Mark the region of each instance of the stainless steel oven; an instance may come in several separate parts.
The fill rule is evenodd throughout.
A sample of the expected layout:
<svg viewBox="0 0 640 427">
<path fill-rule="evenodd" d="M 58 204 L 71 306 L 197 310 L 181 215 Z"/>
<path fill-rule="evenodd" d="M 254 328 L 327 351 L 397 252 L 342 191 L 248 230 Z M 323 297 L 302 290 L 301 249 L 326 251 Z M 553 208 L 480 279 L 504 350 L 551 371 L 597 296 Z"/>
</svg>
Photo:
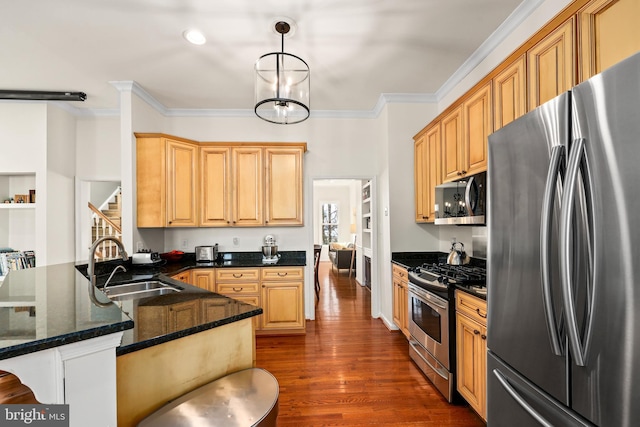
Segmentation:
<svg viewBox="0 0 640 427">
<path fill-rule="evenodd" d="M 411 337 L 409 343 L 410 356 L 427 377 L 450 403 L 453 399 L 454 387 L 454 379 L 450 351 L 450 338 L 455 340 L 455 336 L 451 336 L 450 321 L 449 301 L 410 282 L 409 287 L 409 329 Z"/>
</svg>

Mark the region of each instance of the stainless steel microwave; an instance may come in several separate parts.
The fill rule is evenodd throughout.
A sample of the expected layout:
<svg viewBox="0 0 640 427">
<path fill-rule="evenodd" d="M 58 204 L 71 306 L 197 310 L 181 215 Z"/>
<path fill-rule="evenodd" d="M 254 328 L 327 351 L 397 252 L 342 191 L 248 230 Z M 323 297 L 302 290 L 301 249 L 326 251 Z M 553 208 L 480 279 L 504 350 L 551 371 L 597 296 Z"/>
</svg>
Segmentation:
<svg viewBox="0 0 640 427">
<path fill-rule="evenodd" d="M 435 208 L 436 214 L 435 225 L 485 225 L 486 203 L 486 172 L 482 172 L 456 181 L 450 182 L 436 186 L 435 193 Z"/>
</svg>

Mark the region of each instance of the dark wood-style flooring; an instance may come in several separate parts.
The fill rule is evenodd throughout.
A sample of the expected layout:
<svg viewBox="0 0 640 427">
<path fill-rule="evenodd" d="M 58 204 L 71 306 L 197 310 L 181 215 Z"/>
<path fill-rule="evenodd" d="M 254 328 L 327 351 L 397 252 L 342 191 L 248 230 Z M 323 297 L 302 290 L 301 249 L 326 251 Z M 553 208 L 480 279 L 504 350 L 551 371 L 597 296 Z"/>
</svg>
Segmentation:
<svg viewBox="0 0 640 427">
<path fill-rule="evenodd" d="M 366 426 L 377 425 L 396 426 L 481 427 L 485 424 L 467 405 L 450 405 L 421 373 L 408 356 L 408 344 L 401 332 L 388 330 L 380 319 L 373 319 L 370 314 L 370 292 L 356 283 L 353 276 L 350 280 L 345 269 L 340 273 L 332 272 L 330 262 L 322 262 L 320 268 L 321 293 L 316 308 L 316 321 L 307 321 L 307 332 L 305 336 L 257 337 L 257 366 L 266 369 L 277 378 L 280 388 L 278 426 Z"/>
</svg>

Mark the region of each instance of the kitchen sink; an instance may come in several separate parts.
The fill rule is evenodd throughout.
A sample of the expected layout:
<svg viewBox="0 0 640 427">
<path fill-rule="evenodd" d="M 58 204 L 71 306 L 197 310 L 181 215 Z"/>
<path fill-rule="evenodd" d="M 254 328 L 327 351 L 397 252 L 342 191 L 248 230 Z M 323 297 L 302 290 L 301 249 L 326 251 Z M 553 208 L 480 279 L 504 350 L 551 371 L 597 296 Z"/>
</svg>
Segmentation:
<svg viewBox="0 0 640 427">
<path fill-rule="evenodd" d="M 145 281 L 141 282 L 135 282 L 109 285 L 106 290 L 103 291 L 109 299 L 116 301 L 145 298 L 148 297 L 180 292 L 181 289 L 159 281 Z"/>
</svg>

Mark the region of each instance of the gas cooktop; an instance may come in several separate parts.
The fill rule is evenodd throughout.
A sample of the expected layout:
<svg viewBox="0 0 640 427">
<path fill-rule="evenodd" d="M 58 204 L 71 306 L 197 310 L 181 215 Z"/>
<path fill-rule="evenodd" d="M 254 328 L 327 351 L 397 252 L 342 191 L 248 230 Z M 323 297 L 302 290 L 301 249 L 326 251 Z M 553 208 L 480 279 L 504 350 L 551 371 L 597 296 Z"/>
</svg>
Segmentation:
<svg viewBox="0 0 640 427">
<path fill-rule="evenodd" d="M 465 265 L 455 265 L 432 263 L 427 263 L 420 266 L 409 269 L 409 282 L 428 290 L 453 288 L 457 285 L 467 287 L 480 294 L 486 293 L 486 269 L 482 267 Z"/>
</svg>

